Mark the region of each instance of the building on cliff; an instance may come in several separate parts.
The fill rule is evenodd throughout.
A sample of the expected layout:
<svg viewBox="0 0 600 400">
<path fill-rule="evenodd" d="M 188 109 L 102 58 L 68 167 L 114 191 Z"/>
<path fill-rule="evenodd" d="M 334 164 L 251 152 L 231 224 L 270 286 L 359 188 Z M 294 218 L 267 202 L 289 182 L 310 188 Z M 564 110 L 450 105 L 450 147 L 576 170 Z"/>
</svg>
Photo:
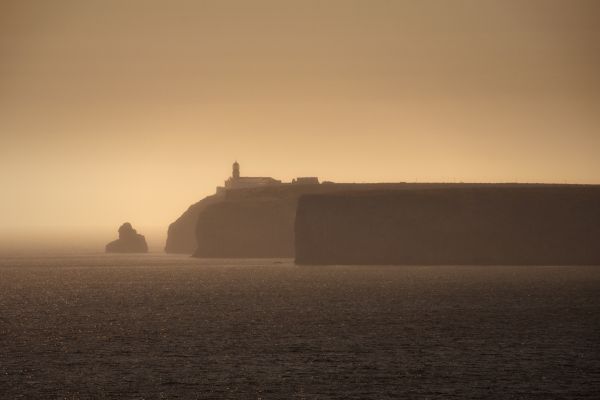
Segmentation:
<svg viewBox="0 0 600 400">
<path fill-rule="evenodd" d="M 286 184 L 279 180 L 269 177 L 245 177 L 240 175 L 240 165 L 236 160 L 232 167 L 232 175 L 224 182 L 224 186 L 217 187 L 217 194 L 221 194 L 230 189 L 238 189 L 262 187 Z M 317 177 L 298 177 L 291 182 L 291 184 L 319 184 L 319 181 Z"/>
<path fill-rule="evenodd" d="M 294 184 L 299 184 L 303 185 L 310 184 L 319 184 L 319 180 L 318 177 L 300 177 L 293 179 L 291 183 Z"/>
<path fill-rule="evenodd" d="M 282 182 L 271 177 L 242 177 L 240 174 L 240 167 L 239 162 L 235 161 L 232 167 L 232 176 L 226 180 L 223 187 L 217 187 L 217 193 L 218 193 L 224 190 L 248 188 L 261 187 L 281 184 Z"/>
</svg>

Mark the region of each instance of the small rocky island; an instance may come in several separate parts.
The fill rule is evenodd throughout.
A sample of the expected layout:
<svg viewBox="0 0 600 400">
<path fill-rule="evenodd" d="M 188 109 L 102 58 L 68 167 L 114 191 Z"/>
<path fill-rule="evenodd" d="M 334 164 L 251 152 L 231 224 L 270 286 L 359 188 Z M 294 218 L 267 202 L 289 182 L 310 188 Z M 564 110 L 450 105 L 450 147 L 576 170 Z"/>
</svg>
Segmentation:
<svg viewBox="0 0 600 400">
<path fill-rule="evenodd" d="M 105 249 L 107 253 L 144 253 L 148 252 L 148 247 L 144 236 L 138 233 L 128 221 L 119 227 L 119 239 L 111 242 L 107 244 Z"/>
</svg>

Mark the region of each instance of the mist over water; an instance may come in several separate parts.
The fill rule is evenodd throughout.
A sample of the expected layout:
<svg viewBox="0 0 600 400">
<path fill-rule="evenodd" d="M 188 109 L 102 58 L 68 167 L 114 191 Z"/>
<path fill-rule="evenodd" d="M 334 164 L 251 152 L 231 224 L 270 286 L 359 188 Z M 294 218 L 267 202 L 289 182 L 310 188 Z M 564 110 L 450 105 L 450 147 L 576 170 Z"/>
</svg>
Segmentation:
<svg viewBox="0 0 600 400">
<path fill-rule="evenodd" d="M 600 345 L 597 339 L 600 326 L 600 269 L 593 267 L 427 267 L 333 266 L 297 267 L 289 260 L 212 260 L 166 255 L 151 254 L 44 257 L 0 258 L 0 393 L 9 398 L 65 397 L 70 398 L 322 398 L 343 399 L 419 397 L 437 398 L 594 398 L 600 389 Z"/>
<path fill-rule="evenodd" d="M 29 256 L 56 255 L 66 255 L 71 256 L 75 255 L 103 253 L 108 242 L 118 238 L 118 226 L 102 228 L 83 228 L 63 229 L 50 228 L 26 229 L 14 231 L 5 230 L 0 232 L 0 257 Z M 145 234 L 150 252 L 163 252 L 166 238 L 166 228 L 160 227 L 142 227 L 140 231 Z"/>
</svg>

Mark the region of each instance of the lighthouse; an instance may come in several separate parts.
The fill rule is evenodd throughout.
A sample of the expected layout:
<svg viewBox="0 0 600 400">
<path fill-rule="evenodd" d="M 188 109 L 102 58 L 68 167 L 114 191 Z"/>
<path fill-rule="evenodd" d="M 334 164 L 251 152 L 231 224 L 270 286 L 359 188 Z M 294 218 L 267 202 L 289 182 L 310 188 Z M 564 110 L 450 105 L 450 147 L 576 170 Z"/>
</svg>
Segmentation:
<svg viewBox="0 0 600 400">
<path fill-rule="evenodd" d="M 238 180 L 240 177 L 240 166 L 238 162 L 236 160 L 233 164 L 232 169 L 232 177 L 234 180 Z"/>
</svg>

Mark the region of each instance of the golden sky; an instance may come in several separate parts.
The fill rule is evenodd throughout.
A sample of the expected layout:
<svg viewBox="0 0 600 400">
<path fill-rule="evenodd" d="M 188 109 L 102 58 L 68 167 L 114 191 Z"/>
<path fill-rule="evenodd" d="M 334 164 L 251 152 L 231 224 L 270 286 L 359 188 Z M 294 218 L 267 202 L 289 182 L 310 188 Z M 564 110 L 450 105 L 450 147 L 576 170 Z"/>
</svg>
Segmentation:
<svg viewBox="0 0 600 400">
<path fill-rule="evenodd" d="M 111 239 L 120 223 L 130 221 L 137 228 L 161 232 L 192 203 L 209 194 L 229 175 L 233 159 L 240 161 L 243 175 L 265 175 L 287 180 L 297 176 L 314 175 L 333 181 L 448 181 L 600 183 L 600 2 L 595 0 L 488 0 L 240 1 L 0 0 L 0 234 L 86 230 L 108 232 Z"/>
</svg>

